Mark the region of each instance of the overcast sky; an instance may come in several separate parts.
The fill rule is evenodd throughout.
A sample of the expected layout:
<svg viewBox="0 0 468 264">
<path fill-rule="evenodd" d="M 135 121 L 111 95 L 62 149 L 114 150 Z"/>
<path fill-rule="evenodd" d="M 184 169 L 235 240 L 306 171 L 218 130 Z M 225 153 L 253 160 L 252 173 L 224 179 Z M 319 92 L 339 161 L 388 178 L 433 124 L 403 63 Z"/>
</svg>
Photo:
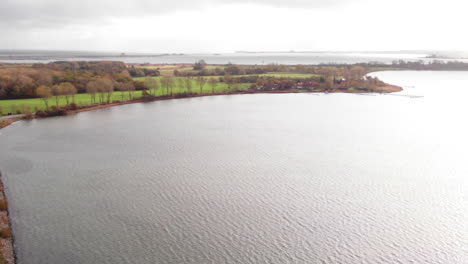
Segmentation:
<svg viewBox="0 0 468 264">
<path fill-rule="evenodd" d="M 63 0 L 0 0 L 0 49 L 47 49 L 130 52 L 229 52 L 240 50 L 272 51 L 277 50 L 382 50 L 423 49 L 468 50 L 468 18 L 466 11 L 468 6 L 461 0 L 270 0 Z"/>
</svg>

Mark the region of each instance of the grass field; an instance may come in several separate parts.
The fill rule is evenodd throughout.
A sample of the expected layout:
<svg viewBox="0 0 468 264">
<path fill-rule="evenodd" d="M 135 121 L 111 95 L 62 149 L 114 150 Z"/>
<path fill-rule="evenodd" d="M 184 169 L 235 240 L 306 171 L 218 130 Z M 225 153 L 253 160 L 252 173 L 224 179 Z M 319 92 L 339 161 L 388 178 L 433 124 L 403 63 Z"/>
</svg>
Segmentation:
<svg viewBox="0 0 468 264">
<path fill-rule="evenodd" d="M 33 112 L 45 109 L 45 105 L 42 99 L 38 98 L 34 98 L 31 99 L 0 100 L 0 108 L 2 108 L 2 115 L 5 115 L 10 112 L 14 114 L 24 106 L 28 106 Z M 75 104 L 82 106 L 92 104 L 90 95 L 85 93 L 75 95 Z M 174 77 L 175 85 L 172 90 L 173 94 L 184 93 L 187 91 L 185 87 L 181 82 L 183 78 L 178 78 Z M 129 99 L 128 92 L 121 92 L 117 91 L 112 94 L 112 100 L 115 101 L 119 100 L 121 101 Z M 215 90 L 215 92 L 223 92 L 228 91 L 228 85 L 224 83 L 217 83 Z M 197 80 L 191 80 L 192 84 L 192 92 L 196 93 L 200 92 L 199 86 Z M 207 82 L 203 88 L 203 93 L 211 93 L 211 87 Z M 167 95 L 166 90 L 162 87 L 157 91 L 156 96 Z M 142 91 L 132 91 L 133 98 L 138 98 L 142 96 Z M 66 104 L 65 98 L 59 98 L 59 106 L 64 106 Z M 249 88 L 250 84 L 239 84 L 239 89 L 245 89 Z M 49 106 L 56 105 L 55 97 L 49 99 Z M 146 78 L 142 77 L 140 78 L 133 78 L 142 81 Z M 157 79 L 161 77 L 152 77 Z"/>
<path fill-rule="evenodd" d="M 42 99 L 38 98 L 31 99 L 24 99 L 4 100 L 0 100 L 0 107 L 3 108 L 3 116 L 9 112 L 15 114 L 17 110 L 21 110 L 24 105 L 29 106 L 32 111 L 43 110 L 45 109 L 45 105 Z M 75 94 L 75 103 L 78 105 L 91 105 L 91 98 L 89 94 Z M 112 93 L 112 101 L 120 100 L 128 100 L 128 92 L 117 92 Z M 136 98 L 143 96 L 141 91 L 133 91 L 133 96 Z M 59 98 L 59 106 L 65 106 L 66 102 L 65 98 Z M 49 99 L 49 106 L 56 105 L 55 97 Z M 122 94 L 124 97 L 122 99 Z"/>
<path fill-rule="evenodd" d="M 272 73 L 256 74 L 234 75 L 233 76 L 233 77 L 252 76 L 266 77 L 283 78 L 300 79 L 315 78 L 320 77 L 320 75 L 314 74 L 299 73 L 281 72 L 270 72 Z M 217 78 L 222 77 L 224 76 L 204 76 L 207 78 Z"/>
<path fill-rule="evenodd" d="M 175 87 L 173 89 L 173 93 L 175 94 L 188 92 L 187 91 L 185 87 L 184 84 L 179 83 L 187 78 L 179 77 L 171 77 L 173 78 L 175 83 Z M 218 82 L 214 90 L 214 92 L 224 92 L 229 90 L 227 84 L 225 83 Z M 192 92 L 199 93 L 200 91 L 198 80 L 197 82 L 196 79 L 190 79 L 190 80 L 192 84 Z M 211 91 L 211 86 L 207 82 L 203 88 L 203 93 L 210 93 Z M 238 88 L 243 90 L 249 88 L 251 84 L 247 83 L 242 83 L 241 85 L 240 83 Z M 161 86 L 161 88 L 156 95 L 158 96 L 163 95 L 167 94 L 166 93 L 165 89 Z M 135 77 L 137 78 L 132 78 L 135 80 L 144 81 L 146 77 Z M 160 79 L 162 77 L 151 77 L 156 79 Z"/>
<path fill-rule="evenodd" d="M 260 74 L 257 76 L 262 76 L 280 78 L 311 78 L 318 77 L 321 75 L 313 74 L 302 73 L 278 72 L 273 72 L 271 73 Z M 250 76 L 254 76 L 256 75 L 252 75 Z"/>
</svg>

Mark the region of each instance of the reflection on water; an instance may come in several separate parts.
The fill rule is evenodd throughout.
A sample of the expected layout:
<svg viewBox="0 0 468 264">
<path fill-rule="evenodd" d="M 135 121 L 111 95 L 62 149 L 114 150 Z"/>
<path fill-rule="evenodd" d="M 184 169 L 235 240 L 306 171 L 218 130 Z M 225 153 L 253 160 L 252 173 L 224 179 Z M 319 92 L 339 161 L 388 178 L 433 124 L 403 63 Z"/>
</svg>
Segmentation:
<svg viewBox="0 0 468 264">
<path fill-rule="evenodd" d="M 467 72 L 383 72 L 375 74 L 387 82 L 411 87 L 401 93 L 424 95 L 421 99 L 386 95 L 362 96 L 347 94 L 291 94 L 220 96 L 128 105 L 63 117 L 21 122 L 3 130 L 0 139 L 0 167 L 4 174 L 10 200 L 19 263 L 280 263 L 468 263 L 468 200 L 467 129 L 465 123 L 468 76 Z"/>
</svg>

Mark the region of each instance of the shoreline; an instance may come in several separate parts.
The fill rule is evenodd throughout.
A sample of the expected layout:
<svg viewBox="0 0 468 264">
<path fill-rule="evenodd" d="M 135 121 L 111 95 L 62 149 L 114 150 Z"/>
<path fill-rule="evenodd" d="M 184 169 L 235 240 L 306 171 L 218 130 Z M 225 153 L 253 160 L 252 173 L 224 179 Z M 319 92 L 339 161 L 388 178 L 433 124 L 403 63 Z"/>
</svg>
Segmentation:
<svg viewBox="0 0 468 264">
<path fill-rule="evenodd" d="M 9 211 L 8 200 L 6 195 L 1 172 L 0 173 L 0 199 L 2 202 L 2 208 L 0 208 L 0 227 L 2 235 L 0 238 L 0 263 L 11 264 L 16 264 L 16 255 L 14 245 L 14 239 Z M 4 237 L 4 235 L 5 234 L 8 236 Z"/>
<path fill-rule="evenodd" d="M 170 96 L 163 96 L 147 98 L 140 98 L 119 102 L 119 101 L 106 104 L 102 104 L 82 106 L 72 110 L 66 110 L 65 115 L 73 114 L 100 109 L 116 106 L 129 104 L 149 102 L 158 101 L 180 99 L 215 96 L 230 95 L 262 94 L 283 94 L 306 93 L 343 93 L 356 94 L 379 93 L 390 93 L 399 92 L 403 90 L 401 87 L 389 84 L 378 88 L 374 92 L 362 91 L 355 91 L 337 90 L 328 92 L 324 91 L 310 91 L 290 90 L 256 91 L 251 90 L 230 92 L 209 93 L 186 95 L 182 94 L 178 94 Z M 28 120 L 24 118 L 15 117 L 13 118 L 0 120 L 0 129 L 4 128 L 20 120 Z M 46 118 L 48 117 L 38 117 L 33 114 L 33 117 L 28 119 Z"/>
</svg>

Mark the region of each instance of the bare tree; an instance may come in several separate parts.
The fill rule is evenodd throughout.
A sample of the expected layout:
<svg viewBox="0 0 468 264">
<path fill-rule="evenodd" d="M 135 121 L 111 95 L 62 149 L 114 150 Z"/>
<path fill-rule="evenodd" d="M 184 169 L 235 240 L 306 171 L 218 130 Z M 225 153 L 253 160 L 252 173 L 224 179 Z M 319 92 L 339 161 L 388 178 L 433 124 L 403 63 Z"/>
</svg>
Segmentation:
<svg viewBox="0 0 468 264">
<path fill-rule="evenodd" d="M 169 86 L 168 86 L 170 89 L 170 94 L 172 97 L 173 93 L 173 89 L 175 85 L 174 79 L 170 77 L 169 78 Z"/>
<path fill-rule="evenodd" d="M 49 100 L 52 96 L 52 91 L 51 87 L 45 85 L 41 85 L 36 89 L 36 93 L 43 101 L 47 110 L 49 109 L 49 105 L 48 102 Z"/>
<path fill-rule="evenodd" d="M 200 75 L 197 79 L 200 90 L 200 94 L 204 93 L 203 92 L 203 88 L 206 84 L 207 80 L 203 77 L 201 76 Z"/>
<path fill-rule="evenodd" d="M 188 94 L 191 94 L 192 92 L 192 80 L 188 78 L 185 78 L 184 80 L 185 84 L 185 88 L 186 88 Z"/>
<path fill-rule="evenodd" d="M 185 86 L 185 78 L 178 78 L 176 79 L 178 90 L 179 88 L 179 93 L 183 93 L 182 92 Z"/>
<path fill-rule="evenodd" d="M 163 86 L 166 90 L 166 94 L 168 94 L 172 95 L 173 93 L 174 83 L 174 79 L 171 77 L 167 76 L 163 76 L 161 79 L 161 82 Z"/>
<path fill-rule="evenodd" d="M 161 79 L 161 83 L 163 87 L 166 91 L 165 95 L 166 94 L 167 95 L 169 94 L 169 90 L 170 82 L 171 78 L 168 76 L 162 76 Z"/>
<path fill-rule="evenodd" d="M 213 94 L 218 83 L 215 78 L 211 78 L 210 80 L 209 78 L 209 84 L 211 88 L 211 91 Z"/>
<path fill-rule="evenodd" d="M 146 77 L 144 83 L 145 87 L 150 90 L 150 93 L 155 96 L 156 96 L 156 93 L 159 88 L 159 81 L 157 79 L 150 77 Z"/>
<path fill-rule="evenodd" d="M 227 84 L 229 92 L 231 90 L 231 86 L 233 82 L 233 78 L 231 74 L 230 73 L 226 73 L 224 77 L 224 82 Z"/>
</svg>

